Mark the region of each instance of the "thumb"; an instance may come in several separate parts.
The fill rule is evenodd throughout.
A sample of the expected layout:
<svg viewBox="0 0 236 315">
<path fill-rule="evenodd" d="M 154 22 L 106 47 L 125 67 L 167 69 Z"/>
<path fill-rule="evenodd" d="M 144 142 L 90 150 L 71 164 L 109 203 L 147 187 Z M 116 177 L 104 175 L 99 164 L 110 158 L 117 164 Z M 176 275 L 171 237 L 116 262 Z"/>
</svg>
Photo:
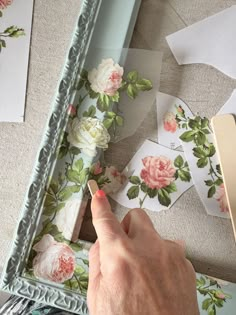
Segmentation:
<svg viewBox="0 0 236 315">
<path fill-rule="evenodd" d="M 103 247 L 103 244 L 114 240 L 118 238 L 122 238 L 126 236 L 119 222 L 113 213 L 112 213 L 110 204 L 108 200 L 104 191 L 99 189 L 92 197 L 91 208 L 93 223 L 95 229 L 99 240 L 100 247 Z"/>
</svg>

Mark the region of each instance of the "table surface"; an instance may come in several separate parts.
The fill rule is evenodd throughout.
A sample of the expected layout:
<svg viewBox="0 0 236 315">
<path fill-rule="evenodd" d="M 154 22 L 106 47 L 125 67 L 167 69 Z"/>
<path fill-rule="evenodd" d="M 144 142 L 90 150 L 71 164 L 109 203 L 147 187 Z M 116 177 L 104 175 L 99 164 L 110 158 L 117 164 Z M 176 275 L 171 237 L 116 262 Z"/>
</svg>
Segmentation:
<svg viewBox="0 0 236 315">
<path fill-rule="evenodd" d="M 11 244 L 18 218 L 45 126 L 52 101 L 77 17 L 80 5 L 80 1 L 67 0 L 66 2 L 61 0 L 35 1 L 26 107 L 26 119 L 24 124 L 0 123 L 0 212 L 1 216 L 0 231 L 0 269 L 3 264 Z M 165 40 L 167 35 L 194 23 L 235 4 L 236 0 L 181 0 L 143 0 L 130 47 L 164 51 L 160 91 L 176 96 L 184 100 L 194 112 L 198 112 L 210 118 L 220 109 L 229 97 L 236 86 L 236 82 L 210 66 L 200 64 L 196 65 L 178 66 Z M 236 282 L 236 255 L 235 244 L 230 220 L 213 217 L 207 215 L 194 187 L 187 191 L 170 210 L 157 213 L 147 211 L 160 234 L 165 238 L 186 240 L 187 254 L 198 271 Z M 144 121 L 142 125 L 133 136 L 113 145 L 106 154 L 107 160 L 122 169 L 132 157 L 134 153 L 146 138 L 156 140 L 156 124 L 155 107 L 153 111 Z M 113 203 L 114 211 L 120 219 L 126 214 L 128 210 Z M 121 160 L 118 154 L 121 150 L 126 153 Z"/>
</svg>

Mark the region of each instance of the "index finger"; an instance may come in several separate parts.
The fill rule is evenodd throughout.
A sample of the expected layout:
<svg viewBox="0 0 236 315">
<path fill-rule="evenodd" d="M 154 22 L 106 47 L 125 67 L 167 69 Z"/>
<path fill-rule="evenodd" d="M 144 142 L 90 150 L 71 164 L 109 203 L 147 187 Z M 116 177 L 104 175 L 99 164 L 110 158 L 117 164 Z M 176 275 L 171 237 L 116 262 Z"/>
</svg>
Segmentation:
<svg viewBox="0 0 236 315">
<path fill-rule="evenodd" d="M 112 213 L 110 204 L 108 200 L 104 191 L 99 189 L 92 197 L 91 208 L 93 223 L 95 229 L 97 234 L 100 246 L 101 247 L 106 244 L 119 238 L 122 238 L 126 236 L 119 222 L 113 213 Z"/>
</svg>

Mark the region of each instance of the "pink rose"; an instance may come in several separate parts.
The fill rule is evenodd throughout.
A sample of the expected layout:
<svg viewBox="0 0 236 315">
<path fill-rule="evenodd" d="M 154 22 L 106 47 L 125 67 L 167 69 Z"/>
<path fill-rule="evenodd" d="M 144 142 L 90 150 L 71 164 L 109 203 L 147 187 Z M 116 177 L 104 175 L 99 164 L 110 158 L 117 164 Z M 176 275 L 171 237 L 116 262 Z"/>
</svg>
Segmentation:
<svg viewBox="0 0 236 315">
<path fill-rule="evenodd" d="M 174 177 L 176 170 L 173 165 L 171 160 L 166 157 L 162 156 L 157 157 L 149 156 L 150 157 L 145 157 L 142 161 L 145 168 L 143 169 L 142 170 L 140 175 L 146 184 L 146 185 L 152 189 L 159 189 L 165 187 L 169 185 L 174 181 L 175 181 L 175 177 Z"/>
<path fill-rule="evenodd" d="M 220 206 L 221 212 L 229 212 L 228 204 L 226 196 L 224 184 L 222 183 L 219 188 L 218 192 L 217 193 L 218 197 L 217 195 L 217 201 L 218 201 Z"/>
<path fill-rule="evenodd" d="M 218 292 L 214 295 L 218 298 L 224 300 L 225 298 L 225 296 L 223 292 Z"/>
<path fill-rule="evenodd" d="M 75 106 L 74 106 L 70 104 L 68 108 L 68 114 L 72 117 L 76 116 L 77 112 Z"/>
<path fill-rule="evenodd" d="M 113 63 L 115 62 L 110 58 L 108 59 L 103 59 L 101 63 L 96 70 L 96 68 L 95 68 L 91 70 L 88 74 L 88 79 L 91 84 L 91 89 L 96 92 L 101 94 L 105 94 L 109 96 L 114 96 L 119 88 L 121 87 L 123 72 L 124 74 L 124 69 L 117 64 Z"/>
<path fill-rule="evenodd" d="M 178 128 L 178 124 L 176 120 L 175 115 L 171 112 L 167 112 L 165 115 L 163 120 L 164 124 L 164 129 L 169 132 L 173 133 L 176 132 L 177 128 Z"/>
<path fill-rule="evenodd" d="M 105 192 L 107 194 L 116 193 L 122 186 L 125 182 L 127 178 L 124 174 L 120 173 L 114 166 L 106 167 L 106 168 L 104 176 L 109 179 L 110 182 L 109 183 L 105 183 L 102 188 Z"/>
<path fill-rule="evenodd" d="M 101 166 L 100 161 L 99 161 L 92 166 L 92 170 L 91 170 L 94 175 L 98 175 L 102 173 L 103 169 Z"/>
<path fill-rule="evenodd" d="M 0 0 L 0 9 L 2 10 L 6 8 L 8 6 L 12 4 L 13 0 Z"/>
<path fill-rule="evenodd" d="M 33 261 L 33 268 L 35 277 L 59 283 L 62 283 L 72 277 L 74 272 L 75 266 L 75 255 L 72 249 L 66 244 L 60 243 L 54 240 L 52 236 L 46 233 L 39 242 L 35 244 L 33 248 L 37 253 L 37 254 Z"/>
</svg>

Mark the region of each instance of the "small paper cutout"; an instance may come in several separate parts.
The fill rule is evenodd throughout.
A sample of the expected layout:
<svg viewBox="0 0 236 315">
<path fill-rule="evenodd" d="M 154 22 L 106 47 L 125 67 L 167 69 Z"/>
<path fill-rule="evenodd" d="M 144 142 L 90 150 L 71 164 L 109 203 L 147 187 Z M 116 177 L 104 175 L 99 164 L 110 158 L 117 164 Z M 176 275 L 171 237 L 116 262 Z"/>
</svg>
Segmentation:
<svg viewBox="0 0 236 315">
<path fill-rule="evenodd" d="M 236 61 L 235 57 L 236 45 L 235 39 L 236 35 L 236 7 L 235 5 L 219 13 L 194 24 L 186 28 L 168 36 L 166 38 L 171 50 L 179 64 L 204 63 L 213 66 L 225 74 L 234 79 L 236 79 Z"/>
<path fill-rule="evenodd" d="M 179 136 L 182 134 L 182 128 L 186 128 L 186 124 L 183 117 L 192 117 L 193 115 L 187 105 L 183 101 L 176 97 L 164 93 L 158 92 L 156 98 L 157 111 L 158 133 L 158 143 L 169 148 L 174 149 L 180 146 Z"/>
<path fill-rule="evenodd" d="M 110 197 L 122 205 L 129 208 L 141 207 L 157 212 L 165 209 L 169 209 L 180 196 L 188 189 L 192 186 L 191 178 L 187 162 L 184 159 L 184 154 L 178 151 L 172 150 L 148 140 L 147 139 L 134 156 L 126 167 L 132 175 L 127 183 L 116 194 L 112 194 Z"/>
</svg>

